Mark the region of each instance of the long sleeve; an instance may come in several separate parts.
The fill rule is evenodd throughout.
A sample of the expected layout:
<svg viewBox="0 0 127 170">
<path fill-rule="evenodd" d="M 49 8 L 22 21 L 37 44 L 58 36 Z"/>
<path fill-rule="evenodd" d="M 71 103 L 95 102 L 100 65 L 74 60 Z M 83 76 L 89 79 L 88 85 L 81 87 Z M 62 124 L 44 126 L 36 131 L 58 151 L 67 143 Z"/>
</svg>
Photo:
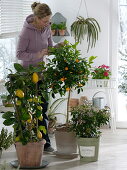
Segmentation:
<svg viewBox="0 0 127 170">
<path fill-rule="evenodd" d="M 29 44 L 29 40 L 24 38 L 23 36 L 23 39 L 20 35 L 17 47 L 16 57 L 20 60 L 27 61 L 32 61 L 36 60 L 36 57 L 37 53 L 29 53 L 27 52 L 27 48 Z"/>
</svg>

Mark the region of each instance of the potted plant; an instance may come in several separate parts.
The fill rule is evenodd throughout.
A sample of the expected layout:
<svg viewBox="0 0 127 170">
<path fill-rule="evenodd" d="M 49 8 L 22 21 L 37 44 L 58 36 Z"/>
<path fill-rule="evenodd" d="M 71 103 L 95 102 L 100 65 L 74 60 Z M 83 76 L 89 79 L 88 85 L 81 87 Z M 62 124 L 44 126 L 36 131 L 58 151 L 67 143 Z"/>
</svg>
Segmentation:
<svg viewBox="0 0 127 170">
<path fill-rule="evenodd" d="M 73 132 L 69 132 L 69 105 L 70 95 L 71 91 L 75 89 L 79 94 L 83 89 L 83 88 L 88 80 L 88 77 L 90 73 L 91 64 L 93 63 L 94 56 L 91 56 L 87 62 L 86 58 L 81 58 L 80 56 L 80 52 L 81 51 L 77 50 L 77 44 L 79 43 L 72 44 L 65 40 L 64 45 L 59 47 L 60 48 L 53 48 L 55 47 L 50 48 L 50 53 L 55 56 L 54 57 L 53 59 L 49 59 L 45 73 L 44 71 L 44 76 L 46 80 L 48 88 L 51 89 L 52 95 L 54 98 L 56 93 L 60 94 L 62 96 L 68 94 L 67 106 L 67 110 L 66 123 L 56 128 L 55 134 L 56 138 L 57 151 L 62 154 L 72 154 L 73 152 L 77 152 L 76 147 L 76 143 L 74 140 L 74 146 L 72 143 L 73 138 L 75 140 L 75 135 L 71 133 Z M 67 138 L 68 142 L 68 146 L 65 142 L 66 136 L 72 136 L 72 140 Z M 66 135 L 63 137 L 64 133 Z M 60 138 L 62 140 L 59 142 Z M 63 147 L 61 147 L 62 145 L 63 144 Z"/>
<path fill-rule="evenodd" d="M 58 25 L 54 23 L 52 23 L 51 26 L 51 31 L 53 36 L 56 35 L 56 32 L 58 28 Z"/>
<path fill-rule="evenodd" d="M 103 64 L 104 65 L 101 65 L 97 67 L 95 67 L 91 73 L 92 77 L 92 79 L 98 79 L 96 80 L 97 86 L 98 87 L 107 87 L 108 85 L 108 80 L 110 79 L 111 75 L 110 67 Z"/>
<path fill-rule="evenodd" d="M 99 144 L 99 140 L 101 133 L 100 129 L 102 125 L 104 125 L 108 123 L 110 119 L 110 112 L 109 108 L 99 109 L 93 106 L 92 105 L 92 104 L 87 101 L 83 104 L 85 105 L 80 105 L 73 108 L 72 107 L 71 114 L 72 118 L 71 119 L 71 130 L 75 132 L 77 137 L 78 146 L 79 146 L 80 159 L 87 162 L 93 161 L 97 161 L 98 159 Z"/>
<path fill-rule="evenodd" d="M 10 73 L 8 76 L 8 80 L 5 84 L 6 87 L 8 91 L 8 98 L 10 99 L 14 106 L 14 112 L 9 111 L 3 114 L 3 119 L 5 119 L 3 123 L 4 125 L 8 126 L 12 125 L 14 129 L 16 150 L 20 167 L 41 167 L 42 163 L 43 147 L 45 143 L 42 132 L 46 134 L 46 130 L 45 126 L 38 126 L 38 120 L 42 121 L 43 120 L 42 109 L 41 102 L 42 104 L 40 93 L 42 93 L 44 97 L 46 91 L 42 91 L 40 86 L 38 87 L 39 76 L 39 72 L 41 72 L 45 68 L 43 64 L 41 64 L 41 69 L 39 66 L 37 67 L 30 66 L 28 69 L 23 68 L 20 64 L 16 63 L 15 62 L 14 67 L 16 71 L 15 73 Z M 45 85 L 45 82 L 44 84 L 41 85 Z"/>
<path fill-rule="evenodd" d="M 0 133 L 0 157 L 1 159 L 2 151 L 8 149 L 13 143 L 13 136 L 12 132 L 8 133 L 8 130 L 4 128 L 3 127 Z"/>
<path fill-rule="evenodd" d="M 80 42 L 81 43 L 84 38 L 87 37 L 88 46 L 87 51 L 88 53 L 90 46 L 91 48 L 95 46 L 96 42 L 98 39 L 98 35 L 101 30 L 98 21 L 93 18 L 87 18 L 85 19 L 84 17 L 80 16 L 78 17 L 77 17 L 76 21 L 73 22 L 71 26 L 71 31 L 72 37 L 73 35 L 76 42 Z"/>
<path fill-rule="evenodd" d="M 64 36 L 65 35 L 66 27 L 66 22 L 60 22 L 62 23 L 58 24 L 58 28 L 59 34 L 60 36 Z"/>
</svg>

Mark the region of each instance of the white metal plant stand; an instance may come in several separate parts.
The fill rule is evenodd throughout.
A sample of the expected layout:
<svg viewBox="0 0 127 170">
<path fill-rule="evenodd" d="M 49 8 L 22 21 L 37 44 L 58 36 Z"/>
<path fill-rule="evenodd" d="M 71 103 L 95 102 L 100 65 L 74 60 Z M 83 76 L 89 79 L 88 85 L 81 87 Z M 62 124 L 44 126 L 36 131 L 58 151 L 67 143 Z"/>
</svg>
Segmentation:
<svg viewBox="0 0 127 170">
<path fill-rule="evenodd" d="M 112 131 L 115 131 L 116 127 L 116 117 L 113 101 L 113 97 L 114 93 L 113 95 L 115 89 L 117 88 L 117 83 L 116 79 L 108 79 L 110 80 L 106 79 L 89 79 L 85 87 L 85 89 L 94 89 L 101 90 L 105 90 L 107 98 L 109 102 L 109 106 L 111 111 L 111 123 L 110 121 Z"/>
</svg>

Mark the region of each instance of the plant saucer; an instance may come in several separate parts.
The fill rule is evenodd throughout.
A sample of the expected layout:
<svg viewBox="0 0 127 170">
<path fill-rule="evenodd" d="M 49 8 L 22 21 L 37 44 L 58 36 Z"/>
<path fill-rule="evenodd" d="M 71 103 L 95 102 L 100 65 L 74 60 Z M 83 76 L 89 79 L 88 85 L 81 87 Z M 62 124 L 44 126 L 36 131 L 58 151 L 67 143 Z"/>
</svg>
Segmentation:
<svg viewBox="0 0 127 170">
<path fill-rule="evenodd" d="M 44 160 L 42 160 L 42 162 L 40 166 L 36 167 L 20 167 L 20 169 L 39 169 L 44 168 L 50 163 L 48 161 Z M 15 160 L 10 162 L 11 166 L 15 167 L 13 168 L 18 168 L 19 165 L 18 160 Z"/>
</svg>

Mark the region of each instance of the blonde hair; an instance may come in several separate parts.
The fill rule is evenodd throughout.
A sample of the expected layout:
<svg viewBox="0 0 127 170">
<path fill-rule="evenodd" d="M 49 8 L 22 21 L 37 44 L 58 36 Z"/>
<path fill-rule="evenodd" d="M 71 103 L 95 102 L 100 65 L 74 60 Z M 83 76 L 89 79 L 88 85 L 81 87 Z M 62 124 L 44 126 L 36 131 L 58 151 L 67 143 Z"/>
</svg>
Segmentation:
<svg viewBox="0 0 127 170">
<path fill-rule="evenodd" d="M 38 2 L 34 2 L 31 6 L 33 12 L 35 16 L 36 16 L 41 19 L 42 18 L 43 18 L 52 14 L 51 10 L 49 6 L 47 4 Z"/>
</svg>

